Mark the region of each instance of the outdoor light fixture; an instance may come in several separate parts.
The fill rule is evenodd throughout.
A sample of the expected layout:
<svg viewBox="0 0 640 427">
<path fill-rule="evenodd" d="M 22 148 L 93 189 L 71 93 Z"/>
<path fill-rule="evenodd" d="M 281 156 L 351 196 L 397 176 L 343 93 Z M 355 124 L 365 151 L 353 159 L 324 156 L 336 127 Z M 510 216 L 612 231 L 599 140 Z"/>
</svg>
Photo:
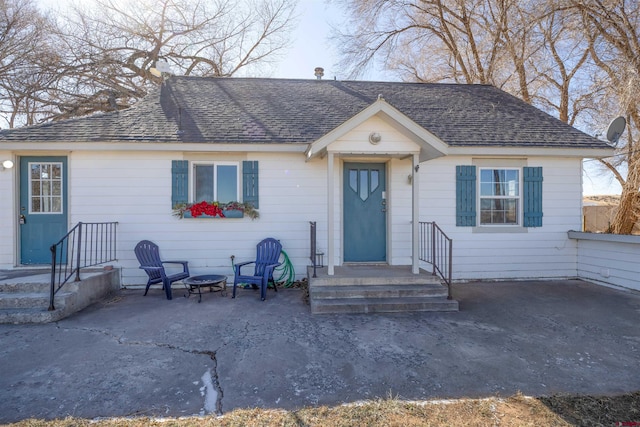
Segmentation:
<svg viewBox="0 0 640 427">
<path fill-rule="evenodd" d="M 369 142 L 373 145 L 377 145 L 381 140 L 381 135 L 377 132 L 371 132 L 369 136 Z"/>
<path fill-rule="evenodd" d="M 9 160 L 4 160 L 6 161 L 3 161 L 0 167 L 0 170 L 10 169 L 13 168 L 14 164 L 13 161 Z"/>
</svg>

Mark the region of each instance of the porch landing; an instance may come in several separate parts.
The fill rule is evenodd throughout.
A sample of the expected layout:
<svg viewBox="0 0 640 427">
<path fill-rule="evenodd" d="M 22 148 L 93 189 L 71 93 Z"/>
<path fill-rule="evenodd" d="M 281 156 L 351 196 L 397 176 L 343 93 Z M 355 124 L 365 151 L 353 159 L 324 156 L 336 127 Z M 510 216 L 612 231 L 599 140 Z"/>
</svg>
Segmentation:
<svg viewBox="0 0 640 427">
<path fill-rule="evenodd" d="M 334 267 L 334 276 L 328 276 L 327 267 L 317 268 L 315 279 L 313 275 L 313 267 L 308 267 L 309 294 L 312 314 L 343 313 L 382 313 L 428 311 L 458 311 L 458 301 L 447 299 L 447 288 L 438 277 L 421 269 L 419 274 L 411 274 L 411 266 L 365 265 L 347 265 Z"/>
</svg>

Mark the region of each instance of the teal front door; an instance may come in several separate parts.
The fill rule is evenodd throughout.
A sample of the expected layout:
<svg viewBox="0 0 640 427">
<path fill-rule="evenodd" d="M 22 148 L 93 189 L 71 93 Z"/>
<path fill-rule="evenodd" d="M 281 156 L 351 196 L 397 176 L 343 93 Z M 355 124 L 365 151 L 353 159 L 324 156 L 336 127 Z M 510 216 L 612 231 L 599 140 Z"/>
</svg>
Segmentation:
<svg viewBox="0 0 640 427">
<path fill-rule="evenodd" d="M 381 163 L 344 163 L 343 211 L 344 233 L 344 262 L 386 262 L 386 215 L 385 164 Z"/>
<path fill-rule="evenodd" d="M 67 157 L 21 157 L 20 162 L 20 260 L 20 264 L 51 264 L 51 259 L 50 247 L 61 239 L 67 232 Z"/>
</svg>

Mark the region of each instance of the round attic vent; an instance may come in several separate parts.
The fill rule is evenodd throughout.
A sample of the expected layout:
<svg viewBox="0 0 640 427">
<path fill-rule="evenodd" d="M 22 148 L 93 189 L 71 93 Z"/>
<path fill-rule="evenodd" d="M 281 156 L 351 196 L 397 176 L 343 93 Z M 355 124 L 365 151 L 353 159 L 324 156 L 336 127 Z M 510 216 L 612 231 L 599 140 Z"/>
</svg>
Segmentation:
<svg viewBox="0 0 640 427">
<path fill-rule="evenodd" d="M 369 136 L 369 142 L 374 145 L 378 144 L 381 140 L 381 136 L 379 133 L 375 132 L 371 132 Z"/>
</svg>

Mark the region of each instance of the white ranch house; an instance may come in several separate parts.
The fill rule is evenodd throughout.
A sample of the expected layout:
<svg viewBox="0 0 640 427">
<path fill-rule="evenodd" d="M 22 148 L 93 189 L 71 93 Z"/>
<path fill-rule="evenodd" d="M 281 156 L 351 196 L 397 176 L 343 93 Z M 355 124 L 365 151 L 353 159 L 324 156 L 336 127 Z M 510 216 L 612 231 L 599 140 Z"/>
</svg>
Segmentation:
<svg viewBox="0 0 640 427">
<path fill-rule="evenodd" d="M 577 242 L 568 238 L 567 231 L 582 229 L 582 159 L 612 156 L 612 149 L 605 143 L 579 131 L 492 86 L 311 80 L 170 77 L 154 92 L 127 110 L 0 132 L 0 161 L 11 159 L 16 167 L 0 171 L 0 269 L 49 263 L 47 248 L 76 223 L 118 221 L 117 260 L 123 286 L 146 284 L 146 275 L 139 267 L 132 248 L 144 238 L 158 243 L 164 259 L 188 260 L 192 275 L 212 272 L 232 275 L 231 256 L 238 260 L 253 259 L 256 243 L 267 236 L 280 240 L 299 278 L 306 276 L 309 259 L 309 222 L 317 222 L 317 239 L 329 275 L 345 264 L 370 263 L 409 267 L 415 275 L 422 266 L 418 254 L 418 222 L 434 220 L 453 241 L 453 280 L 577 277 Z M 249 202 L 259 209 L 259 218 L 176 218 L 172 209 L 177 202 L 197 203 L 202 199 Z"/>
</svg>

